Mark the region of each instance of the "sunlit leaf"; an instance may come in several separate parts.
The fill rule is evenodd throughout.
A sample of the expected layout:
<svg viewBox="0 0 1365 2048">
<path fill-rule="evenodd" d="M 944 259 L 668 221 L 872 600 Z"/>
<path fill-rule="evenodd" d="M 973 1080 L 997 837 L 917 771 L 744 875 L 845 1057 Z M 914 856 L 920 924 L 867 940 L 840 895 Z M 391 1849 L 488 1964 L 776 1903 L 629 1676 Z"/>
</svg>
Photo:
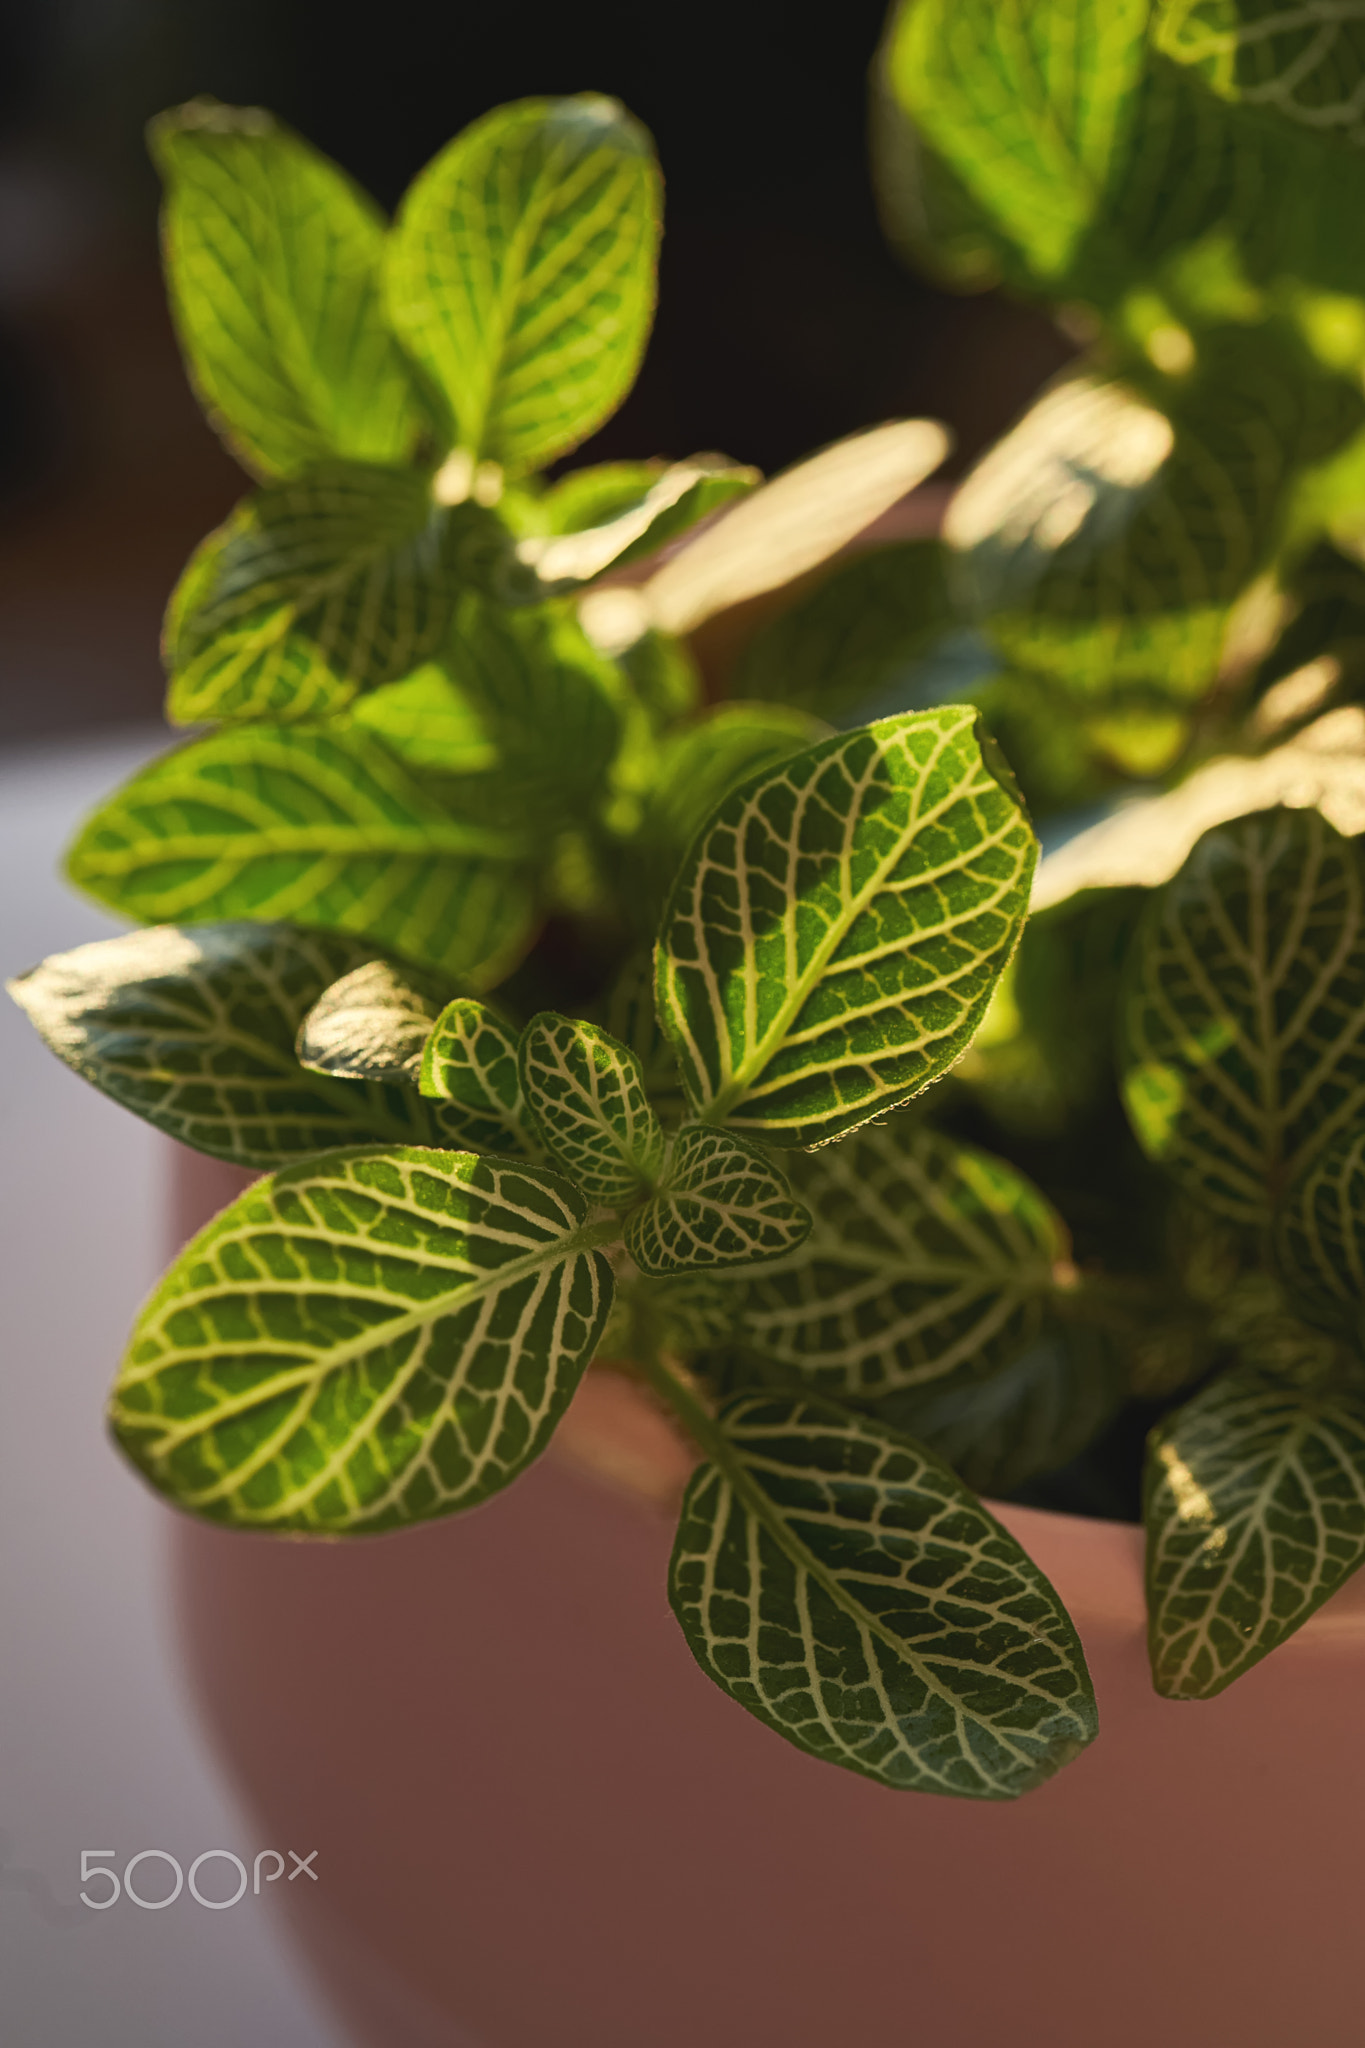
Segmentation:
<svg viewBox="0 0 1365 2048">
<path fill-rule="evenodd" d="M 1313 1152 L 1365 1115 L 1365 847 L 1341 837 L 1313 811 L 1271 811 L 1218 828 L 1202 838 L 1178 875 L 1150 902 L 1135 940 L 1122 1016 L 1122 1088 L 1133 1126 L 1146 1151 L 1203 1203 L 1240 1223 L 1263 1224 Z"/>
<path fill-rule="evenodd" d="M 365 735 L 346 727 L 319 730 L 254 726 L 224 732 L 183 747 L 142 770 L 89 818 L 68 854 L 68 873 L 79 886 L 127 915 L 150 922 L 248 918 L 346 931 L 477 987 L 493 984 L 530 940 L 533 901 L 517 838 L 454 818 L 401 764 Z"/>
<path fill-rule="evenodd" d="M 970 1041 L 1019 934 L 1034 860 L 1034 837 L 999 756 L 983 747 L 972 710 L 955 707 L 891 719 L 821 743 L 746 782 L 725 799 L 693 844 L 674 885 L 660 929 L 657 990 L 661 1022 L 675 1044 L 695 1112 L 786 1145 L 810 1145 L 836 1136 L 917 1093 L 956 1059 Z"/>
<path fill-rule="evenodd" d="M 465 130 L 418 176 L 403 202 L 394 233 L 387 279 L 390 312 L 404 343 L 444 395 L 461 445 L 515 473 L 544 466 L 587 436 L 620 403 L 634 378 L 651 323 L 661 198 L 658 172 L 648 134 L 613 100 L 588 94 L 558 100 L 530 99 L 499 108 Z"/>
<path fill-rule="evenodd" d="M 110 1415 L 117 1440 L 155 1487 L 188 1512 L 241 1527 L 331 1533 L 376 1533 L 473 1506 L 506 1484 L 542 1452 L 597 1344 L 612 1299 L 612 1280 L 577 1193 L 555 1173 L 457 1152 L 404 1148 L 328 1153 L 251 1188 L 189 1244 L 138 1318 L 114 1392 Z"/>
<path fill-rule="evenodd" d="M 718 455 L 701 455 L 645 472 L 649 482 L 621 505 L 612 484 L 618 472 L 644 469 L 643 465 L 604 465 L 608 475 L 598 487 L 606 501 L 599 520 L 580 524 L 581 514 L 591 502 L 592 470 L 571 475 L 546 495 L 543 515 L 553 523 L 548 535 L 527 537 L 518 547 L 519 558 L 533 568 L 549 592 L 568 589 L 593 579 L 609 567 L 619 567 L 652 553 L 722 507 L 747 494 L 762 480 L 759 472 Z"/>
<path fill-rule="evenodd" d="M 467 998 L 456 998 L 441 1012 L 426 1042 L 422 1059 L 420 1083 L 422 1095 L 443 1100 L 446 1118 L 459 1129 L 461 1144 L 475 1151 L 540 1157 L 542 1150 L 531 1111 L 523 1095 L 518 1064 L 519 1036 L 491 1008 Z"/>
<path fill-rule="evenodd" d="M 739 1266 L 780 1257 L 810 1233 L 811 1215 L 792 1196 L 790 1186 L 757 1146 L 730 1133 L 702 1125 L 686 1125 L 674 1139 L 660 1187 L 651 1200 L 626 1218 L 625 1247 L 643 1273 L 660 1277 L 688 1269 Z"/>
<path fill-rule="evenodd" d="M 707 1675 L 777 1733 L 813 1755 L 889 1785 L 983 1799 L 1013 1798 L 1045 1781 L 1094 1737 L 1098 1718 L 1080 1644 L 1055 1592 L 1019 1546 L 931 1453 L 869 1420 L 787 1396 L 748 1396 L 727 1404 L 720 1417 L 728 1456 L 698 1469 L 687 1490 L 671 1567 L 670 1598 L 693 1653 Z"/>
<path fill-rule="evenodd" d="M 518 1055 L 522 1092 L 554 1158 L 595 1203 L 624 1203 L 658 1178 L 664 1155 L 664 1132 L 646 1094 L 640 1064 L 633 1052 L 598 1026 L 546 1011 L 533 1018 L 522 1035 Z"/>
<path fill-rule="evenodd" d="M 1245 1364 L 1219 1377 L 1158 1426 L 1149 1441 L 1144 1510 L 1152 1669 L 1157 1690 L 1170 1698 L 1208 1698 L 1218 1693 L 1294 1632 L 1365 1559 L 1365 1375 L 1305 1386 Z"/>
<path fill-rule="evenodd" d="M 290 475 L 334 456 L 378 464 L 407 460 L 429 427 L 410 369 L 389 328 L 383 306 L 380 271 L 386 225 L 377 207 L 336 166 L 259 108 L 233 108 L 202 98 L 162 116 L 151 125 L 149 142 L 166 187 L 163 236 L 171 304 L 192 376 L 212 422 L 249 467 L 264 476 Z"/>
<path fill-rule="evenodd" d="M 317 1071 L 358 1079 L 400 1078 L 415 1086 L 420 1080 L 425 1046 L 448 997 L 450 987 L 439 977 L 380 958 L 365 962 L 327 987 L 308 1011 L 299 1029 L 295 1047 L 301 1063 Z"/>
<path fill-rule="evenodd" d="M 294 1042 L 303 1019 L 326 989 L 370 958 L 369 944 L 341 934 L 258 923 L 225 923 L 135 931 L 56 955 L 8 987 L 57 1056 L 100 1090 L 188 1146 L 244 1166 L 272 1167 L 333 1146 L 370 1142 L 450 1144 L 456 1134 L 441 1107 L 421 1101 L 411 1081 L 342 1079 L 301 1066 Z"/>
<path fill-rule="evenodd" d="M 400 681 L 369 692 L 356 700 L 350 714 L 353 723 L 377 735 L 387 749 L 414 767 L 452 775 L 479 774 L 497 765 L 497 753 L 484 721 L 466 695 L 459 690 L 445 665 L 433 660 Z"/>
<path fill-rule="evenodd" d="M 253 494 L 197 550 L 174 593 L 167 615 L 163 652 L 170 679 L 168 715 L 181 725 L 229 719 L 308 719 L 337 712 L 359 691 L 402 678 L 436 651 L 448 630 L 455 593 L 448 547 L 451 513 L 435 505 L 423 473 L 332 463 Z"/>
</svg>

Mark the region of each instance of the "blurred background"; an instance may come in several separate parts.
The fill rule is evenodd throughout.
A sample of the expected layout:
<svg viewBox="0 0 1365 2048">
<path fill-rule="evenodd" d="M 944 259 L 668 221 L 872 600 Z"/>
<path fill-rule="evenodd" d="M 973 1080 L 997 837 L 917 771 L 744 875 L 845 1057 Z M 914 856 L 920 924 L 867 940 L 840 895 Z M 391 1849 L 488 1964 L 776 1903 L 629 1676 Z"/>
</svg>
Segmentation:
<svg viewBox="0 0 1365 2048">
<path fill-rule="evenodd" d="M 883 245 L 866 170 L 865 79 L 885 14 L 883 0 L 832 0 L 804 15 L 777 0 L 695 0 L 685 9 L 589 1 L 472 7 L 445 0 L 391 0 L 345 12 L 303 0 L 7 0 L 0 12 L 0 744 L 155 719 L 162 691 L 156 645 L 161 609 L 186 555 L 243 490 L 245 480 L 202 423 L 180 368 L 157 273 L 156 183 L 143 151 L 142 125 L 158 109 L 198 93 L 269 106 L 343 164 L 389 208 L 435 149 L 488 106 L 526 94 L 602 90 L 618 95 L 655 132 L 668 186 L 658 325 L 638 384 L 624 408 L 573 461 L 722 450 L 771 472 L 836 436 L 892 415 L 936 414 L 955 428 L 959 470 L 1063 359 L 1066 345 L 1046 320 L 994 297 L 954 299 L 907 273 Z"/>
</svg>

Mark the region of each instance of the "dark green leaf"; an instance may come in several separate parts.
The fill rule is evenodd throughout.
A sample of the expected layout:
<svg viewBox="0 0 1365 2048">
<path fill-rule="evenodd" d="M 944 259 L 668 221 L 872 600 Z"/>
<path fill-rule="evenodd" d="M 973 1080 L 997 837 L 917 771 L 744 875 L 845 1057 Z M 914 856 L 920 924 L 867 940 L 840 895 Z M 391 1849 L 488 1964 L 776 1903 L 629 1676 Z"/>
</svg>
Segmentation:
<svg viewBox="0 0 1365 2048">
<path fill-rule="evenodd" d="M 1358 1337 L 1365 1335 L 1365 1125 L 1355 1118 L 1312 1153 L 1286 1198 L 1277 1220 L 1277 1246 L 1280 1266 L 1298 1307 L 1316 1323 L 1344 1327 Z"/>
<path fill-rule="evenodd" d="M 533 1018 L 522 1035 L 518 1057 L 522 1093 L 556 1161 L 595 1203 L 618 1205 L 629 1200 L 658 1179 L 663 1163 L 665 1135 L 646 1094 L 640 1064 L 633 1052 L 598 1026 L 546 1011 Z"/>
<path fill-rule="evenodd" d="M 157 1488 L 184 1510 L 243 1528 L 369 1534 L 474 1506 L 510 1481 L 542 1452 L 597 1344 L 611 1304 L 612 1278 L 577 1193 L 556 1174 L 458 1152 L 405 1148 L 329 1153 L 251 1188 L 189 1244 L 142 1311 L 114 1390 L 111 1418 L 118 1442 Z"/>
<path fill-rule="evenodd" d="M 790 1186 L 757 1146 L 728 1132 L 696 1124 L 685 1126 L 674 1138 L 660 1187 L 650 1201 L 627 1217 L 624 1238 L 626 1249 L 644 1274 L 661 1278 L 688 1269 L 740 1266 L 779 1257 L 806 1239 L 811 1227 L 810 1213 L 792 1197 Z"/>
<path fill-rule="evenodd" d="M 541 1157 L 542 1149 L 532 1114 L 523 1096 L 518 1063 L 518 1035 L 489 1007 L 467 998 L 456 998 L 440 1013 L 423 1050 L 420 1085 L 423 1095 L 444 1100 L 446 1121 L 460 1131 L 460 1144 L 475 1151 Z"/>
</svg>

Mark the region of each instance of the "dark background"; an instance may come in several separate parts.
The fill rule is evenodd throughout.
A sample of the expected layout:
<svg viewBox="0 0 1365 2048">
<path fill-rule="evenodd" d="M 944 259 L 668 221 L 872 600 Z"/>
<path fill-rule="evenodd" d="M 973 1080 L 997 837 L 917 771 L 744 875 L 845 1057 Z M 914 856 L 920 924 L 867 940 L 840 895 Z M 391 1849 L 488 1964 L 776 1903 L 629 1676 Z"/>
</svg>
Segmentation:
<svg viewBox="0 0 1365 2048">
<path fill-rule="evenodd" d="M 142 151 L 142 123 L 161 107 L 200 92 L 269 106 L 341 162 L 388 206 L 441 143 L 491 104 L 528 94 L 602 90 L 617 94 L 655 133 L 668 183 L 658 323 L 636 391 L 577 460 L 721 450 L 772 471 L 836 436 L 891 415 L 936 414 L 956 429 L 958 470 L 1063 358 L 1064 345 L 1043 319 L 993 297 L 954 299 L 905 271 L 888 252 L 878 227 L 865 160 L 866 74 L 884 19 L 883 0 L 827 0 L 802 14 L 778 0 L 633 0 L 631 5 L 387 0 L 345 11 L 300 0 L 0 0 L 0 742 L 155 717 L 162 687 L 155 646 L 161 606 L 188 551 L 242 491 L 243 478 L 200 422 L 179 366 L 156 271 L 155 182 Z"/>
</svg>

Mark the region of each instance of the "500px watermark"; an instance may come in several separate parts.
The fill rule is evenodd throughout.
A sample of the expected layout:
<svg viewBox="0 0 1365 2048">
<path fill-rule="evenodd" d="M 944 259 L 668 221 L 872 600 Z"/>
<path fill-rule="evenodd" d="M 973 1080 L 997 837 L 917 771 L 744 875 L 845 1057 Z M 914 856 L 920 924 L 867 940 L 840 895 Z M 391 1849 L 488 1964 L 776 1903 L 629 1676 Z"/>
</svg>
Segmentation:
<svg viewBox="0 0 1365 2048">
<path fill-rule="evenodd" d="M 122 1896 L 144 1910 L 159 1911 L 173 1904 L 187 1887 L 190 1897 L 199 1905 L 213 1911 L 227 1910 L 240 1902 L 250 1889 L 254 1895 L 286 1874 L 285 1854 L 295 1866 L 288 1871 L 287 1882 L 292 1883 L 303 1875 L 315 1883 L 319 1881 L 315 1863 L 319 1852 L 315 1849 L 304 1857 L 293 1851 L 260 1850 L 250 1868 L 232 1851 L 216 1847 L 203 1851 L 191 1862 L 187 1876 L 179 1860 L 162 1848 L 146 1848 L 129 1857 L 120 1876 L 114 1867 L 115 1850 L 87 1849 L 81 1851 L 81 1881 L 84 1886 L 103 1879 L 108 1889 L 101 1897 L 82 1889 L 79 1895 L 82 1904 L 95 1911 L 109 1910 Z M 160 1876 L 171 1885 L 162 1896 L 146 1895 L 162 1888 L 151 1880 L 158 1865 L 165 1866 Z M 213 1895 L 229 1884 L 232 1888 L 225 1897 Z M 136 1876 L 142 1866 L 151 1866 L 140 1879 Z"/>
</svg>

